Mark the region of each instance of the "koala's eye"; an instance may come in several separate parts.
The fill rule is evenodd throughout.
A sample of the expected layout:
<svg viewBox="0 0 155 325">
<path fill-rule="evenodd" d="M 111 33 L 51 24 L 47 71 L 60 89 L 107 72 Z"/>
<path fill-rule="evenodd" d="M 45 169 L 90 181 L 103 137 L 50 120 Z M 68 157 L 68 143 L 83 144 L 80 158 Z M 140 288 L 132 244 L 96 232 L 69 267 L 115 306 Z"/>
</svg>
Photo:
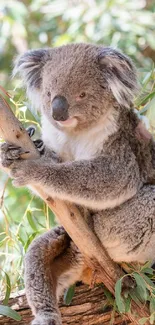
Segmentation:
<svg viewBox="0 0 155 325">
<path fill-rule="evenodd" d="M 79 96 L 79 98 L 84 98 L 86 95 L 85 91 L 84 93 L 83 91 Z"/>
<path fill-rule="evenodd" d="M 51 92 L 49 90 L 47 93 L 48 98 L 49 97 L 51 96 Z"/>
<path fill-rule="evenodd" d="M 81 92 L 81 94 L 77 95 L 76 100 L 77 102 L 81 100 L 86 97 L 86 93 L 85 92 Z"/>
</svg>

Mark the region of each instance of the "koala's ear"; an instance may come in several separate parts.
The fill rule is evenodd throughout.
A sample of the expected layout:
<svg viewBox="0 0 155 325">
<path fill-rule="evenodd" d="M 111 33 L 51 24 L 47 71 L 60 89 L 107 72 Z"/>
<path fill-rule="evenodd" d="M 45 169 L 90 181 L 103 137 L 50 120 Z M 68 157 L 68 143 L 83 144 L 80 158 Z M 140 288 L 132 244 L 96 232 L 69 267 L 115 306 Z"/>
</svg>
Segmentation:
<svg viewBox="0 0 155 325">
<path fill-rule="evenodd" d="M 138 90 L 138 85 L 137 81 L 136 70 L 132 62 L 127 56 L 123 54 L 119 51 L 109 47 L 105 48 L 103 48 L 102 51 L 99 56 L 99 63 L 109 87 L 111 90 L 118 103 L 123 106 L 128 107 L 132 106 L 134 97 Z"/>
<path fill-rule="evenodd" d="M 36 50 L 30 50 L 25 53 L 17 58 L 15 62 L 15 64 L 13 72 L 13 76 L 17 74 L 19 74 L 23 81 L 26 87 L 39 89 L 41 86 L 42 76 L 41 78 L 42 73 L 42 69 L 46 61 L 45 60 L 45 56 L 46 58 L 49 50 L 47 49 L 38 49 Z"/>
<path fill-rule="evenodd" d="M 23 82 L 23 83 L 27 90 L 28 97 L 32 100 L 32 105 L 36 106 L 40 105 L 40 102 L 39 95 L 42 83 L 42 72 L 43 68 L 49 57 L 49 49 L 38 49 L 36 50 L 30 50 L 20 56 L 15 60 L 15 64 L 13 72 L 13 76 L 14 76 L 18 73 L 21 78 Z"/>
</svg>

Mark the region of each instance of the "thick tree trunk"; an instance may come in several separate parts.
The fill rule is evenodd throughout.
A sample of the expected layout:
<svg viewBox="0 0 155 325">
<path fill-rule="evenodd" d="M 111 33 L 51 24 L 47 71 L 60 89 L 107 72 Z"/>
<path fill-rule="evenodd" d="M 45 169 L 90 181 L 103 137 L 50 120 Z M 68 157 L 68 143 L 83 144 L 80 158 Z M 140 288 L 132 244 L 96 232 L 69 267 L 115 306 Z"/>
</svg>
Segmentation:
<svg viewBox="0 0 155 325">
<path fill-rule="evenodd" d="M 111 325 L 109 324 L 126 325 L 128 324 L 133 325 L 135 324 L 124 319 L 119 315 L 115 314 L 115 318 L 112 322 L 112 308 L 108 307 L 104 310 L 104 305 L 106 300 L 103 291 L 103 287 L 96 287 L 92 289 L 85 285 L 81 285 L 76 287 L 76 291 L 71 303 L 69 307 L 65 305 L 62 300 L 60 304 L 60 308 L 62 316 L 63 325 Z M 6 317 L 0 316 L 0 325 L 29 325 L 33 317 L 27 303 L 27 301 L 23 290 L 17 297 L 17 295 L 9 300 L 9 306 L 18 311 L 22 318 L 22 321 L 16 321 Z"/>
</svg>

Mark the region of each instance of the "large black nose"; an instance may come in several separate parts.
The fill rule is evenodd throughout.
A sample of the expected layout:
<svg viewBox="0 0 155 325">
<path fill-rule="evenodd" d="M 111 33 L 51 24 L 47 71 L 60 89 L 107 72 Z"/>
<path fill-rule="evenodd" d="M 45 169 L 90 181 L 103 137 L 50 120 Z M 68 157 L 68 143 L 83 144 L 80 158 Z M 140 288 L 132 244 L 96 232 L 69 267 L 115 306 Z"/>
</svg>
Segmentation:
<svg viewBox="0 0 155 325">
<path fill-rule="evenodd" d="M 52 102 L 52 114 L 53 118 L 57 121 L 64 121 L 68 119 L 69 117 L 68 111 L 69 105 L 66 98 L 63 96 L 58 96 L 54 97 L 54 98 Z"/>
</svg>

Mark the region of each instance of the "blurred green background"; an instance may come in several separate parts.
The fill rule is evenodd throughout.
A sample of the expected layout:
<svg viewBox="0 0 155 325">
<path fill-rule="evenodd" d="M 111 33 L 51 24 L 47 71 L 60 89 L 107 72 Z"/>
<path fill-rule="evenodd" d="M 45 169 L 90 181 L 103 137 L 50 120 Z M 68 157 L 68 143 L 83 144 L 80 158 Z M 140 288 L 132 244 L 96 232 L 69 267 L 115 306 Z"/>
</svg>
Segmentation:
<svg viewBox="0 0 155 325">
<path fill-rule="evenodd" d="M 27 104 L 23 90 L 19 89 L 19 84 L 18 80 L 11 80 L 12 64 L 13 58 L 17 55 L 22 53 L 28 49 L 43 47 L 58 46 L 72 42 L 90 42 L 118 47 L 133 59 L 138 69 L 138 74 L 141 87 L 140 95 L 135 100 L 135 107 L 138 109 L 140 117 L 145 115 L 145 120 L 151 131 L 154 135 L 155 129 L 155 72 L 154 68 L 155 56 L 155 1 L 135 0 L 101 0 L 96 1 L 92 0 L 60 0 L 55 1 L 49 0 L 0 0 L 0 85 L 4 87 L 12 96 L 10 104 L 18 118 L 20 118 L 26 127 L 33 123 L 37 125 L 39 131 L 39 117 L 33 115 L 26 109 L 31 107 Z M 8 281 L 7 273 L 11 282 L 11 290 L 15 291 L 23 288 L 23 257 L 30 243 L 35 236 L 45 231 L 55 224 L 54 216 L 40 200 L 32 195 L 26 189 L 14 189 L 10 181 L 5 174 L 0 173 L 0 202 L 1 206 L 0 219 L 0 294 L 4 293 L 10 285 Z"/>
</svg>

